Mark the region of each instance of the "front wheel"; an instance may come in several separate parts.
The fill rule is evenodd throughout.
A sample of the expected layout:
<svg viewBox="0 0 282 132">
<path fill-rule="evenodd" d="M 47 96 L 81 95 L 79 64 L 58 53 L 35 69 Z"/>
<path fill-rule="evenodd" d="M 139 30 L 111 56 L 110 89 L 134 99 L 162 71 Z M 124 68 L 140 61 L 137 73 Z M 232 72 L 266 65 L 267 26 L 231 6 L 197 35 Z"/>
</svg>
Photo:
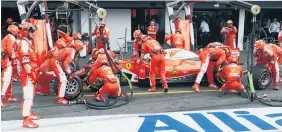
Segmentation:
<svg viewBox="0 0 282 132">
<path fill-rule="evenodd" d="M 263 90 L 269 87 L 272 82 L 272 77 L 271 73 L 267 71 L 266 67 L 263 65 L 256 65 L 258 66 L 253 66 L 250 71 L 253 77 L 254 88 L 257 90 Z"/>
</svg>

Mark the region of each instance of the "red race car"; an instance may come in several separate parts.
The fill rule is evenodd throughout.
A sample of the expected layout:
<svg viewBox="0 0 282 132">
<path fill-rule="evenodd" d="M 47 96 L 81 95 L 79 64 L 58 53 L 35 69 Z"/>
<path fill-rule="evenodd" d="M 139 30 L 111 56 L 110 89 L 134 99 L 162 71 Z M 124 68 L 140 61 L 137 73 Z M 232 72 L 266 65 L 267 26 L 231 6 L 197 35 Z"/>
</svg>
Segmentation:
<svg viewBox="0 0 282 132">
<path fill-rule="evenodd" d="M 165 71 L 166 69 L 166 75 L 168 83 L 189 82 L 194 82 L 199 71 L 201 67 L 201 62 L 200 62 L 198 54 L 194 53 L 194 52 L 183 49 L 175 48 L 170 48 L 172 49 L 167 49 L 165 50 L 167 54 L 165 55 L 166 63 Z M 138 75 L 140 68 L 140 63 L 136 60 L 127 60 L 123 59 L 125 60 L 120 60 L 120 66 L 123 72 L 126 73 L 131 80 L 132 83 L 140 83 L 146 81 L 144 80 L 149 80 L 149 63 L 145 61 L 146 65 L 146 79 L 139 79 Z M 241 61 L 240 60 L 240 53 L 239 49 L 232 49 L 231 51 L 230 47 L 226 46 L 222 47 L 222 46 L 219 48 L 226 48 L 230 49 L 231 53 L 231 58 L 226 60 L 234 60 L 237 62 Z M 202 80 L 206 80 L 205 78 Z"/>
</svg>

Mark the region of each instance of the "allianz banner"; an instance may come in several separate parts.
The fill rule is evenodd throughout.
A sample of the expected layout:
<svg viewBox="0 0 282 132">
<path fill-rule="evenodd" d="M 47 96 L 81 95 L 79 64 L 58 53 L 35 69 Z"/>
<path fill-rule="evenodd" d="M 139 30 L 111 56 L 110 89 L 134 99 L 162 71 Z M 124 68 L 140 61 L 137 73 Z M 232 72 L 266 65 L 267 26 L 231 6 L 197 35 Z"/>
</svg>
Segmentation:
<svg viewBox="0 0 282 132">
<path fill-rule="evenodd" d="M 282 132 L 282 107 L 275 108 L 259 108 L 227 110 L 200 111 L 182 112 L 152 114 L 137 114 L 119 115 L 97 116 L 58 118 L 42 119 L 37 122 L 41 126 L 35 130 L 37 131 L 53 131 L 53 130 L 61 132 L 87 132 L 91 130 L 99 132 L 169 132 L 224 132 L 245 131 L 260 132 L 264 131 L 275 132 Z M 21 132 L 30 131 L 30 129 L 23 129 L 21 126 L 21 120 L 14 121 L 1 121 L 1 132 L 12 131 L 17 131 Z"/>
</svg>

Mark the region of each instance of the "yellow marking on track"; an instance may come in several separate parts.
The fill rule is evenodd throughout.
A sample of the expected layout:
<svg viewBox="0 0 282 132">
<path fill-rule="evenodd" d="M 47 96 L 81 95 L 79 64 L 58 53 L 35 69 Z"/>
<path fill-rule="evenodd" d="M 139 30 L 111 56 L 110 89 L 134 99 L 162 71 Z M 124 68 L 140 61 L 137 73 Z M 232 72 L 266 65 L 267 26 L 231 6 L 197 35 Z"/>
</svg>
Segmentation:
<svg viewBox="0 0 282 132">
<path fill-rule="evenodd" d="M 169 91 L 168 93 L 160 92 L 135 92 L 134 95 L 151 95 L 166 94 L 177 94 L 192 93 L 197 93 L 195 91 L 191 90 L 187 91 L 189 90 L 185 91 Z M 219 92 L 219 90 L 202 90 L 202 92 Z M 83 96 L 90 97 L 95 95 L 85 95 Z M 131 93 L 126 93 L 129 94 Z"/>
</svg>

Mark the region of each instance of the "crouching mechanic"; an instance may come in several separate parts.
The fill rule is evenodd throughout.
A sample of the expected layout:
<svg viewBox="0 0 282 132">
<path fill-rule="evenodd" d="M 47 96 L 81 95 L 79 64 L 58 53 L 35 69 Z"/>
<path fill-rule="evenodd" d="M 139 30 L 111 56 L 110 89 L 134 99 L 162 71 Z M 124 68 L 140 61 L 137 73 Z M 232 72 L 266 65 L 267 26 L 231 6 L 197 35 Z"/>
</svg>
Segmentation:
<svg viewBox="0 0 282 132">
<path fill-rule="evenodd" d="M 243 70 L 242 67 L 236 64 L 237 62 L 232 61 L 231 63 L 225 66 L 218 71 L 217 75 L 219 78 L 223 78 L 225 79 L 225 83 L 224 84 L 220 89 L 220 95 L 218 96 L 222 96 L 226 91 L 235 90 L 239 93 L 243 93 L 246 92 L 245 88 L 242 83 L 243 74 Z"/>
<path fill-rule="evenodd" d="M 1 77 L 2 75 L 1 84 L 1 107 L 6 107 L 5 101 L 5 97 L 8 102 L 13 102 L 19 100 L 16 98 L 12 97 L 12 95 L 8 95 L 9 92 L 10 94 L 12 90 L 11 85 L 11 81 L 13 72 L 13 68 L 17 68 L 16 66 L 17 61 L 15 52 L 17 44 L 16 41 L 16 36 L 18 35 L 19 31 L 18 27 L 14 25 L 10 25 L 7 30 L 9 33 L 9 34 L 5 36 L 1 42 Z"/>
<path fill-rule="evenodd" d="M 263 40 L 259 40 L 255 42 L 254 49 L 254 56 L 256 60 L 256 65 L 262 64 L 266 64 L 266 66 L 267 70 L 271 72 L 272 76 L 272 81 L 274 82 L 273 87 L 274 90 L 279 90 L 279 84 L 278 86 L 279 78 L 279 69 L 278 58 L 279 56 L 277 55 L 279 51 L 274 49 L 271 45 L 265 45 L 264 41 Z"/>
<path fill-rule="evenodd" d="M 142 44 L 143 42 L 141 53 L 141 60 L 144 58 L 145 54 L 150 54 L 151 58 L 150 65 L 150 74 L 149 72 L 150 80 L 150 84 L 151 88 L 147 91 L 152 92 L 156 92 L 156 69 L 158 69 L 158 71 L 162 84 L 165 93 L 168 92 L 168 87 L 165 74 L 165 53 L 160 44 L 155 40 L 148 36 L 142 36 Z"/>
<path fill-rule="evenodd" d="M 217 88 L 219 87 L 215 85 L 214 80 L 213 74 L 214 68 L 214 63 L 216 64 L 216 68 L 218 71 L 221 65 L 224 61 L 226 59 L 226 55 L 224 50 L 219 48 L 203 48 L 205 49 L 200 49 L 199 57 L 201 62 L 201 68 L 196 78 L 195 83 L 192 88 L 196 91 L 198 92 L 202 91 L 200 89 L 200 83 L 205 73 L 207 72 L 207 76 L 210 88 Z"/>
<path fill-rule="evenodd" d="M 94 74 L 90 74 L 90 77 L 88 81 L 89 85 L 94 84 L 98 81 L 102 81 L 103 86 L 97 91 L 97 93 L 95 97 L 95 99 L 99 101 L 104 101 L 102 102 L 107 103 L 107 97 L 114 97 L 114 98 L 119 96 L 125 99 L 126 95 L 126 94 L 122 92 L 119 95 L 119 85 L 117 79 L 118 79 L 114 74 L 112 70 L 109 66 L 107 61 L 103 61 L 98 69 L 94 70 L 96 71 L 92 73 Z M 103 96 L 106 95 L 108 96 Z"/>
<path fill-rule="evenodd" d="M 31 108 L 33 104 L 33 99 L 35 95 L 35 85 L 37 84 L 37 80 L 36 73 L 34 70 L 37 66 L 37 62 L 35 50 L 35 47 L 32 41 L 33 33 L 36 29 L 36 27 L 32 25 L 33 24 L 27 22 L 23 22 L 23 23 L 19 25 L 20 35 L 21 35 L 19 45 L 17 52 L 19 61 L 22 68 L 20 72 L 20 77 L 22 82 L 23 90 L 22 110 L 23 122 L 23 127 L 32 128 L 37 128 L 39 124 L 35 124 L 32 120 L 37 120 L 41 118 L 41 117 L 36 115 L 32 112 Z"/>
<path fill-rule="evenodd" d="M 81 41 L 79 40 L 75 40 L 73 46 L 71 47 L 64 48 L 54 52 L 52 55 L 52 57 L 44 62 L 36 71 L 39 72 L 45 71 L 49 66 L 50 68 L 50 70 L 54 72 L 57 78 L 59 79 L 57 101 L 58 104 L 66 104 L 69 102 L 64 98 L 65 94 L 65 90 L 67 85 L 67 79 L 66 74 L 69 75 L 71 74 L 71 70 L 69 66 L 69 62 L 70 64 L 73 60 L 75 56 L 79 51 L 83 49 L 83 45 Z M 62 65 L 59 64 L 59 61 L 62 62 Z"/>
</svg>

